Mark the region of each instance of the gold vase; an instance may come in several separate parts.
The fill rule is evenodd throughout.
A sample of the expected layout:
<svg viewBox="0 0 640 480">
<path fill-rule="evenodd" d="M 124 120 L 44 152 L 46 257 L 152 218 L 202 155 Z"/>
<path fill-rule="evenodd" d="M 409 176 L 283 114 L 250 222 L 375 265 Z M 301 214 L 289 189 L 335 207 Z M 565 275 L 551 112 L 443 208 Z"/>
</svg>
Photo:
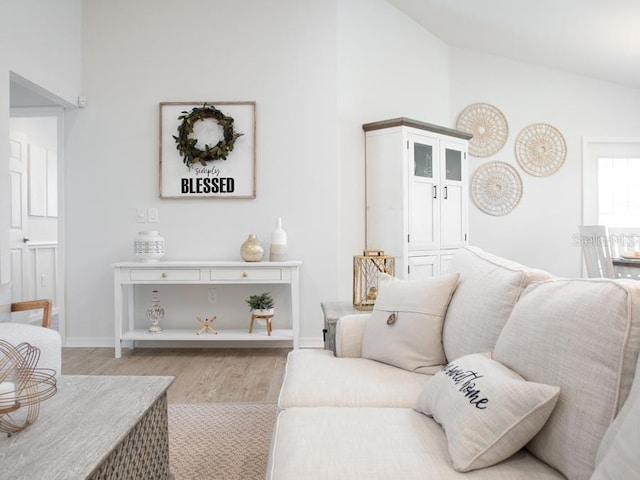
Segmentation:
<svg viewBox="0 0 640 480">
<path fill-rule="evenodd" d="M 244 261 L 249 262 L 258 262 L 262 260 L 264 256 L 264 249 L 258 237 L 254 234 L 250 234 L 245 242 L 241 245 L 241 256 Z"/>
</svg>

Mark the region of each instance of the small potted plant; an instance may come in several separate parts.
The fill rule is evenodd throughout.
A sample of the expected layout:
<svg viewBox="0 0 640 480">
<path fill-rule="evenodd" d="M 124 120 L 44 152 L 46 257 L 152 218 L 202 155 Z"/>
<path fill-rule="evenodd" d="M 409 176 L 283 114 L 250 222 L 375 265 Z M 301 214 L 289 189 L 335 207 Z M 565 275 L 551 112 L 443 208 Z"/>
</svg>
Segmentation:
<svg viewBox="0 0 640 480">
<path fill-rule="evenodd" d="M 258 315 L 273 315 L 274 311 L 274 300 L 271 295 L 269 291 L 265 293 L 252 295 L 245 300 L 250 307 L 252 313 Z"/>
</svg>

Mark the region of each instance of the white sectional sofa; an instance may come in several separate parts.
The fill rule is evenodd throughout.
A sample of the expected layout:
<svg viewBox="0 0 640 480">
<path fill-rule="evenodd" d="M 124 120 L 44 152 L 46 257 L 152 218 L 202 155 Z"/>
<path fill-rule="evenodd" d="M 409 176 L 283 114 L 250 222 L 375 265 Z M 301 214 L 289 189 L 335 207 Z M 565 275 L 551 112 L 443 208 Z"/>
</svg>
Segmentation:
<svg viewBox="0 0 640 480">
<path fill-rule="evenodd" d="M 445 360 L 426 374 L 422 356 L 406 356 L 422 333 L 408 313 L 422 309 L 413 305 L 384 308 L 393 303 L 381 288 L 373 313 L 341 317 L 337 325 L 337 356 L 325 350 L 297 350 L 290 353 L 279 401 L 281 409 L 273 436 L 266 478 L 270 480 L 317 479 L 504 479 L 640 479 L 640 380 L 633 383 L 640 347 L 640 282 L 554 278 L 549 274 L 499 258 L 472 246 L 461 249 L 451 262 L 450 275 L 456 275 L 453 293 L 438 306 L 427 305 L 420 315 L 435 326 L 428 335 L 440 335 Z M 388 334 L 391 345 L 402 327 L 417 332 L 408 342 L 379 354 L 380 336 L 373 342 L 370 335 Z M 401 290 L 407 282 L 392 283 Z M 381 318 L 392 322 L 386 328 Z M 399 314 L 392 321 L 389 312 Z"/>
</svg>

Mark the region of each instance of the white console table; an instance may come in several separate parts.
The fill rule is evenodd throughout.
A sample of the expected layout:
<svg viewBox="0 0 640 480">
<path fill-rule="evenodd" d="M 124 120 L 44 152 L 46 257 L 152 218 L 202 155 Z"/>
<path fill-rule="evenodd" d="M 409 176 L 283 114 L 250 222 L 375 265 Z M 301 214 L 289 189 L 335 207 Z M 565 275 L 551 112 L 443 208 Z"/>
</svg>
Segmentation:
<svg viewBox="0 0 640 480">
<path fill-rule="evenodd" d="M 164 261 L 156 263 L 124 262 L 112 264 L 114 270 L 115 338 L 115 358 L 121 358 L 122 341 L 291 341 L 294 349 L 298 349 L 299 335 L 299 277 L 300 261 L 270 262 L 215 261 Z M 291 307 L 291 329 L 275 329 L 270 336 L 265 335 L 249 334 L 246 329 L 218 330 L 218 335 L 196 335 L 196 329 L 166 329 L 161 333 L 150 333 L 145 329 L 136 329 L 134 323 L 134 286 L 139 285 L 183 285 L 186 284 L 233 285 L 254 284 L 286 284 L 290 285 Z"/>
</svg>

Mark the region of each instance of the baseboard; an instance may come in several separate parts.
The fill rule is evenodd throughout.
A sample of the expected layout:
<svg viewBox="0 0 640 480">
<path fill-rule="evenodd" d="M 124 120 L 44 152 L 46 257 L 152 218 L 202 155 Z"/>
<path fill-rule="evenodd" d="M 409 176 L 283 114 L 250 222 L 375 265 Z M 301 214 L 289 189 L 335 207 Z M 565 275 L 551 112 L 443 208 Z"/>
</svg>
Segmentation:
<svg viewBox="0 0 640 480">
<path fill-rule="evenodd" d="M 281 342 L 271 341 L 259 342 L 255 341 L 245 342 L 238 341 L 228 342 L 215 341 L 209 342 L 196 341 L 192 342 L 184 341 L 146 341 L 137 343 L 135 348 L 160 348 L 164 347 L 173 348 L 200 348 L 207 347 L 230 348 L 285 348 L 290 346 L 290 342 Z M 66 337 L 64 347 L 75 347 L 92 348 L 107 347 L 114 348 L 114 343 L 113 338 L 95 337 Z M 322 337 L 302 337 L 299 342 L 300 348 L 324 348 L 324 343 Z M 123 346 L 123 349 L 128 347 Z"/>
<path fill-rule="evenodd" d="M 299 344 L 300 348 L 320 348 L 320 349 L 324 348 L 324 342 L 322 337 L 301 337 L 299 340 Z"/>
<path fill-rule="evenodd" d="M 95 337 L 66 337 L 63 347 L 70 347 L 110 347 L 114 348 L 114 342 L 113 338 Z"/>
</svg>

